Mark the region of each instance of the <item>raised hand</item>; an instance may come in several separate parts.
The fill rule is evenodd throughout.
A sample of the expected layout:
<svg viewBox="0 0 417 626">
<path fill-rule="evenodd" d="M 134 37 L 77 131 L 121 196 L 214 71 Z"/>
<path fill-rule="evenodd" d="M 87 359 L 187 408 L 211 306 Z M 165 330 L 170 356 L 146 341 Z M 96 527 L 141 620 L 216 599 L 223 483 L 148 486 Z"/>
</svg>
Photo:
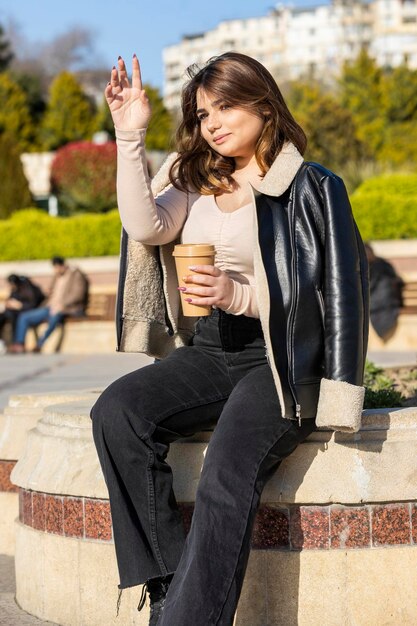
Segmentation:
<svg viewBox="0 0 417 626">
<path fill-rule="evenodd" d="M 146 93 L 142 86 L 140 67 L 138 58 L 134 55 L 132 63 L 132 85 L 130 85 L 124 61 L 120 56 L 118 60 L 118 68 L 113 67 L 110 81 L 105 89 L 105 97 L 111 112 L 112 117 L 115 127 L 121 130 L 132 130 L 146 128 L 149 122 L 151 115 L 151 107 Z"/>
</svg>

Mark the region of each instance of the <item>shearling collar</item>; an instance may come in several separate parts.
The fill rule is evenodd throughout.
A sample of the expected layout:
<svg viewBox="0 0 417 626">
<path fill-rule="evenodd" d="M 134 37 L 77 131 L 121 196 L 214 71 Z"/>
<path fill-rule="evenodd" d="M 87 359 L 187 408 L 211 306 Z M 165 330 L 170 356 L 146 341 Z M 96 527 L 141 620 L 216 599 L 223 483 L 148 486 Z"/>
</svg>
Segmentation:
<svg viewBox="0 0 417 626">
<path fill-rule="evenodd" d="M 263 179 L 259 184 L 252 186 L 258 191 L 264 194 L 274 196 L 279 196 L 283 194 L 291 184 L 304 159 L 292 142 L 287 142 L 284 146 L 267 173 Z M 177 156 L 177 153 L 171 153 L 155 176 L 152 181 L 152 191 L 155 196 L 159 194 L 169 183 L 169 179 L 168 175 L 171 166 Z"/>
<path fill-rule="evenodd" d="M 286 142 L 283 147 L 263 179 L 259 184 L 253 186 L 256 190 L 266 195 L 279 196 L 283 194 L 290 186 L 296 174 L 304 160 L 296 147 L 290 142 Z"/>
</svg>

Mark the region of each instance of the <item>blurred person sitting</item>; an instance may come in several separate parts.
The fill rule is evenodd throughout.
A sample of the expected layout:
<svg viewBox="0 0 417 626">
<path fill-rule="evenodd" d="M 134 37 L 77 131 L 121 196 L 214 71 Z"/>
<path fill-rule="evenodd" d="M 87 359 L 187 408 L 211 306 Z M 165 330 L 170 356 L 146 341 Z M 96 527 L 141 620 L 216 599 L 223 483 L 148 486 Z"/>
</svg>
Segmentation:
<svg viewBox="0 0 417 626">
<path fill-rule="evenodd" d="M 376 256 L 371 246 L 366 242 L 365 247 L 369 265 L 370 283 L 370 318 L 372 326 L 379 337 L 386 341 L 392 336 L 395 331 L 396 326 L 400 309 L 403 305 L 402 292 L 404 285 L 403 281 L 398 275 L 392 265 L 386 260 Z"/>
<path fill-rule="evenodd" d="M 16 327 L 18 318 L 23 312 L 39 307 L 45 298 L 45 296 L 40 287 L 34 283 L 26 276 L 11 274 L 7 278 L 10 288 L 10 293 L 3 305 L 3 309 L 0 313 L 0 339 L 3 346 L 5 345 L 4 338 L 5 325 L 10 325 L 11 329 L 11 336 L 13 337 L 16 331 Z"/>
<path fill-rule="evenodd" d="M 44 322 L 48 324 L 44 334 L 38 338 L 34 352 L 40 352 L 45 342 L 58 325 L 68 316 L 80 316 L 85 315 L 88 299 L 88 279 L 79 268 L 69 266 L 62 257 L 56 256 L 51 259 L 55 275 L 44 307 L 30 310 L 21 314 L 18 319 L 13 344 L 9 349 L 9 353 L 25 353 L 25 341 L 27 330 L 31 327 L 35 327 Z"/>
</svg>

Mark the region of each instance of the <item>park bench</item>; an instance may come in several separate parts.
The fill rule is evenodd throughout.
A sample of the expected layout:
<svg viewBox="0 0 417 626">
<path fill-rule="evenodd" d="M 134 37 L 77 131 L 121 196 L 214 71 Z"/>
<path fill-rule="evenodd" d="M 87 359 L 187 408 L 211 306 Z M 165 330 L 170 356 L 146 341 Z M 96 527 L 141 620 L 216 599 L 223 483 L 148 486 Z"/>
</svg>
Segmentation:
<svg viewBox="0 0 417 626">
<path fill-rule="evenodd" d="M 368 350 L 373 351 L 408 351 L 417 349 L 417 282 L 415 275 L 404 278 L 403 299 L 403 305 L 400 309 L 396 327 L 383 339 L 377 336 L 371 324 L 368 345 Z"/>
<path fill-rule="evenodd" d="M 67 316 L 64 321 L 65 324 L 70 323 L 75 323 L 81 321 L 113 321 L 115 318 L 116 293 L 90 292 L 89 297 L 88 304 L 85 315 L 73 316 Z"/>
<path fill-rule="evenodd" d="M 87 348 L 83 341 L 84 337 L 91 347 L 91 353 L 104 351 L 111 352 L 115 350 L 115 336 L 114 327 L 116 300 L 117 295 L 112 288 L 110 291 L 90 291 L 87 309 L 84 315 L 72 315 L 66 316 L 55 332 L 45 345 L 50 352 L 52 343 L 52 351 L 59 352 L 76 351 L 76 346 L 80 347 L 84 344 L 83 353 Z M 28 347 L 33 347 L 40 333 L 47 327 L 44 323 L 33 329 L 34 333 L 34 341 L 32 345 L 31 339 L 28 335 L 29 342 Z"/>
<path fill-rule="evenodd" d="M 415 281 L 406 281 L 403 290 L 403 306 L 400 311 L 400 315 L 417 314 L 417 280 Z"/>
</svg>

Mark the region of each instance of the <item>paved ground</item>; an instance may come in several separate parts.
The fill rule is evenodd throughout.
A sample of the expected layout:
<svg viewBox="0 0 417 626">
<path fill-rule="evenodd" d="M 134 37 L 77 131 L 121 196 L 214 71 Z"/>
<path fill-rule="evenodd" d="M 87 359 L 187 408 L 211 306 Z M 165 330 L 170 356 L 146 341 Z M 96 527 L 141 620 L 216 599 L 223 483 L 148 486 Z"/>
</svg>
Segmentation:
<svg viewBox="0 0 417 626">
<path fill-rule="evenodd" d="M 144 355 L 133 354 L 116 353 L 100 355 L 66 355 L 56 354 L 48 355 L 36 354 L 14 355 L 0 355 L 0 410 L 6 405 L 10 396 L 16 394 L 90 388 L 102 389 L 112 381 L 126 373 L 153 361 Z"/>
<path fill-rule="evenodd" d="M 83 356 L 69 355 L 6 355 L 0 356 L 0 410 L 6 406 L 9 396 L 16 394 L 90 388 L 101 389 L 120 376 L 153 361 L 144 355 L 120 354 Z M 51 623 L 42 621 L 21 610 L 15 603 L 14 562 L 12 557 L 0 555 L 0 626 L 38 626 Z"/>
<path fill-rule="evenodd" d="M 17 394 L 89 388 L 95 387 L 101 389 L 120 376 L 153 361 L 144 355 L 134 354 L 115 353 L 102 355 L 68 355 L 56 354 L 48 355 L 36 354 L 14 355 L 0 355 L 0 410 L 6 405 L 10 395 Z M 417 364 L 417 354 L 414 350 L 406 352 L 372 352 L 368 356 L 372 361 L 381 366 Z"/>
<path fill-rule="evenodd" d="M 6 406 L 9 396 L 16 394 L 31 393 L 90 388 L 102 389 L 117 378 L 152 361 L 152 360 L 142 355 L 116 353 L 107 355 L 31 355 L 0 355 L 0 410 Z M 14 598 L 14 563 L 11 557 L 0 555 L 0 626 L 35 626 L 52 623 L 39 620 L 21 610 L 16 604 Z M 370 353 L 369 358 L 380 366 L 417 364 L 417 356 L 415 352 L 397 352 L 395 353 Z"/>
<path fill-rule="evenodd" d="M 0 626 L 39 626 L 43 624 L 47 624 L 54 626 L 52 622 L 45 622 L 36 618 L 20 609 L 17 605 L 14 599 L 15 590 L 14 579 L 14 562 L 11 556 L 0 555 Z"/>
</svg>

